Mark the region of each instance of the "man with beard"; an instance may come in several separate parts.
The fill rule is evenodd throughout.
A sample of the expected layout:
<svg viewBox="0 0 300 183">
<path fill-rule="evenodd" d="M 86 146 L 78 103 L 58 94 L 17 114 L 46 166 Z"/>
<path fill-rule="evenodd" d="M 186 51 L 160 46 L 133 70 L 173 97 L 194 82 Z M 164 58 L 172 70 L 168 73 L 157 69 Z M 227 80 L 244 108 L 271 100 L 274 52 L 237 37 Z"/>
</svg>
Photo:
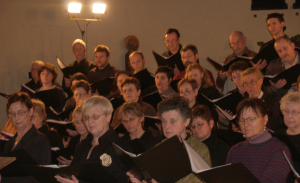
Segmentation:
<svg viewBox="0 0 300 183">
<path fill-rule="evenodd" d="M 267 67 L 266 74 L 267 75 L 275 75 L 297 64 L 299 64 L 299 53 L 295 50 L 295 45 L 287 36 L 283 36 L 276 39 L 274 47 L 277 52 L 279 56 L 279 58 L 272 61 L 270 63 Z M 272 84 L 264 89 L 266 93 L 271 94 L 275 94 L 276 97 L 279 101 L 289 90 L 293 91 L 297 91 L 297 83 L 293 83 L 290 87 L 292 87 L 288 90 L 282 89 L 282 87 L 286 85 L 286 81 L 287 80 L 283 79 L 275 83 L 274 84 L 271 80 L 270 83 Z"/>
<path fill-rule="evenodd" d="M 190 64 L 192 64 L 198 62 L 199 64 L 198 50 L 196 46 L 191 44 L 187 44 L 182 47 L 180 51 L 182 61 L 186 69 Z M 185 74 L 186 74 L 186 70 L 183 71 L 179 73 L 174 76 L 173 80 L 180 80 L 180 79 L 184 78 Z M 214 79 L 212 74 L 209 70 L 205 69 L 207 72 L 213 84 L 213 87 L 215 87 L 215 84 Z"/>
<path fill-rule="evenodd" d="M 98 45 L 94 50 L 94 57 L 96 66 L 97 67 L 90 70 L 87 75 L 88 81 L 90 83 L 94 83 L 109 77 L 114 77 L 116 72 L 119 70 L 109 64 L 109 59 L 110 51 L 108 47 L 104 45 Z"/>
</svg>

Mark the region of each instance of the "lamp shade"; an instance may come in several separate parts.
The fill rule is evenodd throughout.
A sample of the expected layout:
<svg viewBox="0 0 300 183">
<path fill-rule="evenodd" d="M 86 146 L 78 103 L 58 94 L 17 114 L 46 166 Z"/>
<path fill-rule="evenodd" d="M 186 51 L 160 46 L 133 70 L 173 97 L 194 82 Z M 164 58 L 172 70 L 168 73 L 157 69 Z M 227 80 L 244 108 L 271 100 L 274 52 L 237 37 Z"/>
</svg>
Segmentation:
<svg viewBox="0 0 300 183">
<path fill-rule="evenodd" d="M 106 4 L 99 4 L 95 3 L 93 6 L 93 13 L 95 13 L 104 14 L 106 6 Z"/>
<path fill-rule="evenodd" d="M 81 12 L 81 8 L 82 4 L 78 3 L 70 3 L 68 8 L 68 12 L 71 13 L 80 13 Z"/>
</svg>

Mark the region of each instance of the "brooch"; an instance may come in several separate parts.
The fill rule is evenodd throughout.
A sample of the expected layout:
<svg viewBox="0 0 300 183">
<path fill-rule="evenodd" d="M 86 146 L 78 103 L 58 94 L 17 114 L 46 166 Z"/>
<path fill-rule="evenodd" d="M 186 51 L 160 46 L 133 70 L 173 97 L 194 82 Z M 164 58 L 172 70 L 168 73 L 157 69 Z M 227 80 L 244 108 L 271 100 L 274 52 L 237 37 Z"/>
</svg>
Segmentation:
<svg viewBox="0 0 300 183">
<path fill-rule="evenodd" d="M 110 166 L 112 162 L 111 156 L 110 156 L 105 153 L 100 156 L 100 160 L 102 161 L 102 165 L 106 167 Z"/>
</svg>

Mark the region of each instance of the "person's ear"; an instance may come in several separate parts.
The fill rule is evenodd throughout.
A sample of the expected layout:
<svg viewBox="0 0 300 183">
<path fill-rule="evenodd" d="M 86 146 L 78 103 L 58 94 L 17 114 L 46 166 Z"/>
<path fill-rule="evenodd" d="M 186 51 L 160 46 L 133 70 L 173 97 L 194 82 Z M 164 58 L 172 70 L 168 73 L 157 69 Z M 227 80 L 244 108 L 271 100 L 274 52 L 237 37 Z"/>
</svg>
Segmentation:
<svg viewBox="0 0 300 183">
<path fill-rule="evenodd" d="M 110 56 L 108 56 L 106 60 L 109 61 Z"/>
<path fill-rule="evenodd" d="M 32 116 L 34 112 L 33 109 L 33 108 L 32 106 L 30 110 L 29 108 L 29 112 L 28 110 L 30 116 Z"/>
<path fill-rule="evenodd" d="M 211 119 L 208 123 L 209 123 L 210 128 L 213 129 L 214 123 L 215 122 Z"/>
<path fill-rule="evenodd" d="M 190 118 L 187 118 L 184 123 L 184 126 L 187 127 L 189 126 L 190 122 Z"/>
<path fill-rule="evenodd" d="M 263 78 L 259 78 L 261 79 L 258 79 L 257 83 L 258 83 L 261 88 L 263 83 Z"/>
<path fill-rule="evenodd" d="M 178 43 L 180 43 L 180 36 L 178 39 Z"/>
<path fill-rule="evenodd" d="M 173 79 L 171 78 L 169 79 L 168 80 L 168 84 L 170 84 L 171 83 Z"/>
<path fill-rule="evenodd" d="M 247 37 L 243 37 L 245 38 L 242 40 L 244 40 L 244 44 L 246 44 L 247 40 Z"/>
<path fill-rule="evenodd" d="M 267 114 L 263 117 L 264 119 L 264 125 L 266 126 L 268 122 L 268 115 Z"/>
<path fill-rule="evenodd" d="M 283 30 L 284 25 L 285 27 L 285 22 L 281 22 L 280 24 Z"/>
<path fill-rule="evenodd" d="M 196 63 L 199 58 L 198 54 L 199 53 L 195 54 L 196 61 Z"/>
<path fill-rule="evenodd" d="M 89 92 L 87 94 L 88 98 L 87 96 L 88 99 L 91 95 L 91 90 L 89 90 Z"/>
<path fill-rule="evenodd" d="M 138 96 L 140 96 L 141 92 L 141 89 L 140 89 L 136 92 L 138 92 Z"/>
<path fill-rule="evenodd" d="M 107 121 L 109 125 L 111 120 L 112 115 L 110 113 L 109 115 L 105 115 L 106 121 L 106 123 Z"/>
<path fill-rule="evenodd" d="M 291 46 L 293 50 L 295 49 L 295 45 L 292 41 Z"/>
</svg>

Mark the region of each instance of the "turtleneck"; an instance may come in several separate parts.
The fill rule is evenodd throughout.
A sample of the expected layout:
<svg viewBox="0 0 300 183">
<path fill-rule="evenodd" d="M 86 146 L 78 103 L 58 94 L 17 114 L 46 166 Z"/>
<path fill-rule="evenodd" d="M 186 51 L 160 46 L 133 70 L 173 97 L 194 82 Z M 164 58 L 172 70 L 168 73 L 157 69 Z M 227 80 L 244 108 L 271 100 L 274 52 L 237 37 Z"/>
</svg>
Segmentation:
<svg viewBox="0 0 300 183">
<path fill-rule="evenodd" d="M 272 136 L 268 131 L 268 129 L 266 129 L 263 133 L 253 139 L 246 138 L 250 144 L 259 144 L 267 141 L 272 138 Z"/>
</svg>

